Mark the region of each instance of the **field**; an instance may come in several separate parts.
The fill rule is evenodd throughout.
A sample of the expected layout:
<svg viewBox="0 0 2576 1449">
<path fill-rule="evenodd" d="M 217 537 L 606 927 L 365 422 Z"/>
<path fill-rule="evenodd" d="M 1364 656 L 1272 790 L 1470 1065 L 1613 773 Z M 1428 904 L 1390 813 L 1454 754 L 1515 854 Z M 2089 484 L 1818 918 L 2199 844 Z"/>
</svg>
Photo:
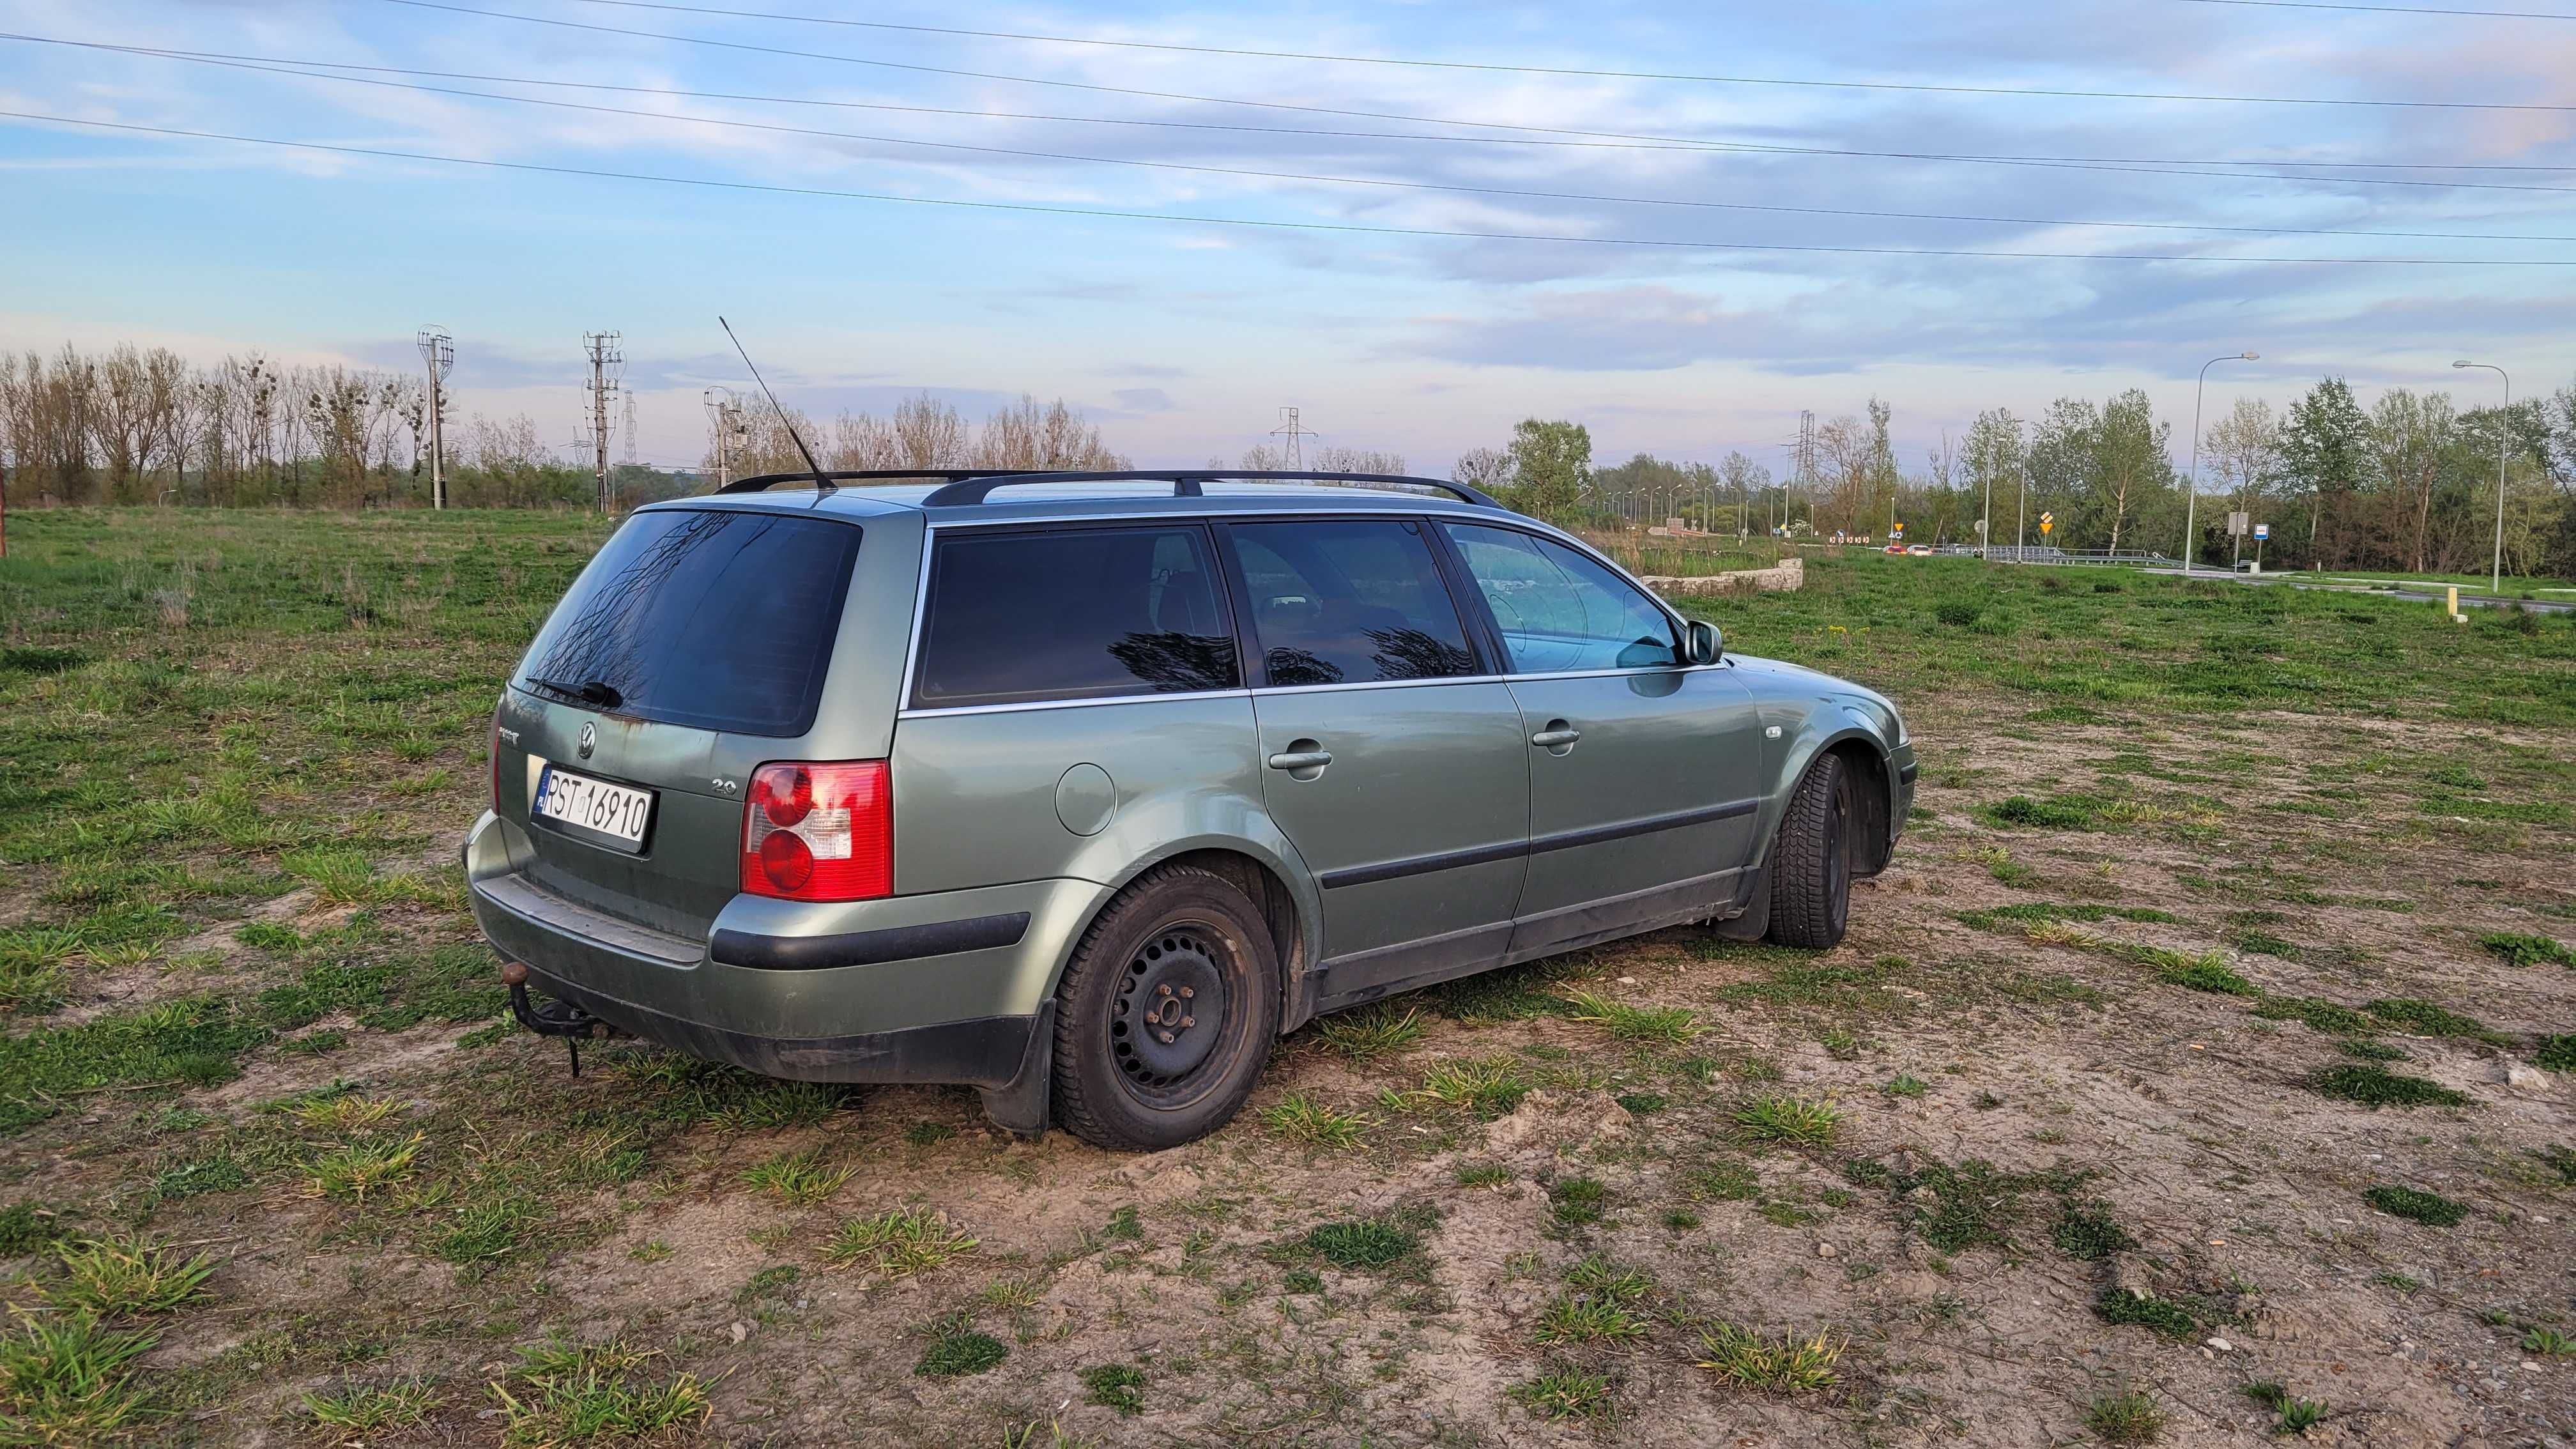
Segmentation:
<svg viewBox="0 0 2576 1449">
<path fill-rule="evenodd" d="M 1889 874 L 1857 891 L 1850 942 L 1823 956 L 1724 943 L 1689 928 L 1460 983 L 1312 1026 L 1281 1046 L 1250 1112 L 1214 1139 L 1148 1158 L 990 1135 L 966 1091 L 784 1086 L 622 1043 L 583 1056 L 516 1031 L 461 900 L 454 844 L 484 798 L 486 723 L 502 674 L 604 530 L 579 516 L 125 511 L 16 514 L 0 571 L 0 1300 L 0 1443 L 754 1444 L 2245 1444 L 2303 1425 L 2309 1443 L 2564 1444 L 2576 1417 L 2576 629 L 2566 620 L 2277 589 L 1871 555 L 1812 561 L 1803 593 L 1693 602 L 1740 651 L 1805 661 L 1885 688 L 1905 706 L 1926 765 L 1917 814 Z"/>
</svg>

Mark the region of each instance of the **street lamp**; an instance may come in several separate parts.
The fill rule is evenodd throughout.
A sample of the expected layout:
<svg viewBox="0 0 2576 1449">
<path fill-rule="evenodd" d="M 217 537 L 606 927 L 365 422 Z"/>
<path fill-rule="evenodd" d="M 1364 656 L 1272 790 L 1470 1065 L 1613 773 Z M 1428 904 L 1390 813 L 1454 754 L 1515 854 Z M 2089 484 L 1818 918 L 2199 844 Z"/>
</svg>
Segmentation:
<svg viewBox="0 0 2576 1449">
<path fill-rule="evenodd" d="M 2504 412 L 2499 414 L 2499 480 L 2491 592 L 2501 598 L 2501 550 L 2505 499 L 2507 446 L 2510 436 L 2510 376 L 2501 366 L 2464 360 L 2454 361 L 2455 369 L 2479 368 L 2497 371 L 2504 380 Z"/>
<path fill-rule="evenodd" d="M 2206 372 L 2215 362 L 2233 360 L 2258 360 L 2259 353 L 2248 351 L 2243 353 L 2215 358 L 2203 364 L 2196 386 L 2195 415 L 2189 497 L 2187 501 L 2186 532 L 2183 549 L 2183 572 L 2187 577 L 2192 571 L 2195 553 L 2196 527 L 2196 502 L 2198 491 L 2197 469 L 2202 417 L 2202 400 L 2205 395 Z"/>
</svg>

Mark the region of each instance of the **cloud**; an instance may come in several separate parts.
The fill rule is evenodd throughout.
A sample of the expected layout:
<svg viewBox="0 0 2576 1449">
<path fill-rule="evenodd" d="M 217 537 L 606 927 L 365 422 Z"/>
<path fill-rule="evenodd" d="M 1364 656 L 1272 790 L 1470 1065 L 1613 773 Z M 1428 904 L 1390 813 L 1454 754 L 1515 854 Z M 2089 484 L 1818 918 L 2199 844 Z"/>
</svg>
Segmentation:
<svg viewBox="0 0 2576 1449">
<path fill-rule="evenodd" d="M 1153 413 L 1173 411 L 1177 406 L 1168 393 L 1160 387 L 1116 389 L 1111 395 L 1121 409 L 1131 413 Z"/>
</svg>

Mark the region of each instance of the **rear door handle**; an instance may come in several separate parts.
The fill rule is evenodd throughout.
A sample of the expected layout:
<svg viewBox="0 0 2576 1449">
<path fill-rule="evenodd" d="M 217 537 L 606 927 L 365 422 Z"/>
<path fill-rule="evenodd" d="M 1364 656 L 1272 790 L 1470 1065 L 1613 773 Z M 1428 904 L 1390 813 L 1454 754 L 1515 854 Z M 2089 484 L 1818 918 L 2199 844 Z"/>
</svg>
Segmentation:
<svg viewBox="0 0 2576 1449">
<path fill-rule="evenodd" d="M 1333 755 L 1316 741 L 1309 739 L 1299 739 L 1291 742 L 1289 749 L 1267 756 L 1268 768 L 1288 772 L 1293 780 L 1306 781 L 1316 780 L 1333 759 Z"/>
<path fill-rule="evenodd" d="M 1535 746 L 1563 752 L 1580 740 L 1581 732 L 1562 721 L 1552 721 L 1549 727 L 1530 736 L 1530 743 Z"/>
</svg>

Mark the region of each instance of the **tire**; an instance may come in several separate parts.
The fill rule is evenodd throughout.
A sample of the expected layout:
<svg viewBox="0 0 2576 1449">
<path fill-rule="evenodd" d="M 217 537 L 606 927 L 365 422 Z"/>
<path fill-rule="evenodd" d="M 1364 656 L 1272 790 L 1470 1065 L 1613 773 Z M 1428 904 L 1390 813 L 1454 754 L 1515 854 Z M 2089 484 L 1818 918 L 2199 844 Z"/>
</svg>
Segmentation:
<svg viewBox="0 0 2576 1449">
<path fill-rule="evenodd" d="M 1852 775 L 1839 755 L 1825 754 L 1811 765 L 1789 798 L 1772 854 L 1770 915 L 1765 939 L 1777 945 L 1822 950 L 1838 946 L 1846 933 L 1852 875 L 1852 831 L 1857 818 Z"/>
<path fill-rule="evenodd" d="M 1057 991 L 1052 1091 L 1058 1124 L 1089 1142 L 1115 1150 L 1153 1151 L 1177 1146 L 1213 1132 L 1235 1116 L 1255 1086 L 1278 1030 L 1281 982 L 1277 952 L 1260 910 L 1238 885 L 1203 868 L 1175 864 L 1150 870 L 1121 892 L 1091 925 L 1064 972 Z M 1219 1007 L 1215 1021 L 1204 1020 L 1211 999 Z"/>
</svg>

